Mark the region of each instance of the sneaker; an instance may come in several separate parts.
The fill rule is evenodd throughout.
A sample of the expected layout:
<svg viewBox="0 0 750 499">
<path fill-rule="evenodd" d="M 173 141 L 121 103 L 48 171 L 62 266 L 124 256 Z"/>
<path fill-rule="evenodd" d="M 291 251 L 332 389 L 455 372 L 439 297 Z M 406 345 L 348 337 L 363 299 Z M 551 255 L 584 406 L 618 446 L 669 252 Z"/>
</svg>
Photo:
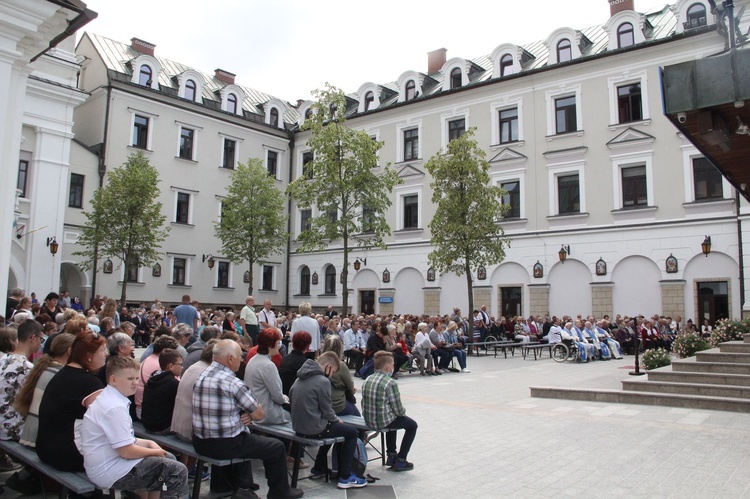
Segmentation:
<svg viewBox="0 0 750 499">
<path fill-rule="evenodd" d="M 7 454 L 3 454 L 0 458 L 0 472 L 16 471 L 22 468 L 22 465 L 15 462 L 11 460 Z"/>
<path fill-rule="evenodd" d="M 398 458 L 391 469 L 394 471 L 408 471 L 413 469 L 414 465 L 404 459 Z"/>
<path fill-rule="evenodd" d="M 326 475 L 326 471 L 320 470 L 316 468 L 313 467 L 310 471 L 309 478 L 314 480 L 324 478 Z"/>
<path fill-rule="evenodd" d="M 197 471 L 196 467 L 194 467 L 189 471 L 188 475 L 188 479 L 193 481 L 196 477 Z M 200 480 L 202 481 L 206 481 L 210 476 L 210 472 L 203 470 L 201 474 Z"/>
<path fill-rule="evenodd" d="M 443 373 L 442 374 L 441 370 L 437 370 L 432 373 L 434 375 L 442 375 Z"/>
<path fill-rule="evenodd" d="M 392 467 L 395 463 L 397 458 L 397 456 L 394 452 L 394 454 L 389 453 L 388 455 L 387 453 L 386 464 L 384 464 L 388 467 Z"/>
<path fill-rule="evenodd" d="M 351 473 L 348 479 L 339 478 L 337 485 L 337 487 L 342 489 L 355 488 L 361 488 L 367 486 L 367 480 L 363 478 L 357 477 L 355 474 Z"/>
<path fill-rule="evenodd" d="M 461 371 L 461 372 L 466 373 L 470 373 L 471 371 L 467 368 L 463 368 Z"/>
</svg>

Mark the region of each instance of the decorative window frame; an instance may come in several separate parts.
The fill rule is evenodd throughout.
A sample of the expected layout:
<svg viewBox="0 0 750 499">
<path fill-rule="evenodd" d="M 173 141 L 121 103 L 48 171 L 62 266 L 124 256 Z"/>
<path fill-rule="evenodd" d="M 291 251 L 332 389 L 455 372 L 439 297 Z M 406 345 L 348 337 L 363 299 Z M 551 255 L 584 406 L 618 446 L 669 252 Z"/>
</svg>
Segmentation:
<svg viewBox="0 0 750 499">
<path fill-rule="evenodd" d="M 396 132 L 397 136 L 396 141 L 397 147 L 396 156 L 397 160 L 396 163 L 417 163 L 423 161 L 423 147 L 424 137 L 422 127 L 422 120 L 411 120 L 396 126 Z M 418 129 L 418 154 L 416 159 L 404 160 L 404 132 L 411 129 Z"/>
<path fill-rule="evenodd" d="M 520 73 L 522 70 L 521 60 L 522 58 L 523 48 L 510 43 L 506 43 L 500 45 L 494 49 L 490 55 L 493 67 L 492 74 L 492 78 L 496 78 L 505 77 L 500 74 L 501 69 L 500 64 L 501 59 L 506 55 L 511 55 L 513 62 L 512 68 L 513 74 Z"/>
<path fill-rule="evenodd" d="M 174 121 L 177 126 L 177 143 L 175 157 L 182 160 L 197 162 L 198 150 L 198 132 L 204 129 L 203 127 L 197 126 L 177 120 Z M 180 155 L 180 148 L 181 134 L 183 129 L 189 129 L 193 131 L 193 137 L 192 152 L 191 158 L 182 158 Z"/>
<path fill-rule="evenodd" d="M 276 98 L 270 100 L 264 104 L 264 123 L 271 125 L 271 113 L 272 109 L 276 109 L 278 113 L 278 123 L 276 128 L 284 129 L 285 108 L 283 102 Z"/>
<path fill-rule="evenodd" d="M 632 10 L 625 10 L 617 13 L 608 19 L 603 28 L 608 37 L 608 50 L 611 51 L 620 49 L 618 41 L 618 30 L 621 25 L 625 23 L 630 23 L 633 27 L 634 44 L 631 48 L 647 41 L 644 33 L 644 29 L 647 21 L 645 16 Z M 630 47 L 622 47 L 625 49 Z"/>
<path fill-rule="evenodd" d="M 213 277 L 213 288 L 221 290 L 233 290 L 234 268 L 235 266 L 230 259 L 215 256 L 214 258 L 216 261 L 216 270 Z M 219 287 L 219 277 L 218 266 L 219 262 L 224 262 L 228 263 L 228 270 L 227 287 Z"/>
<path fill-rule="evenodd" d="M 394 190 L 396 201 L 396 230 L 406 232 L 421 231 L 423 227 L 422 184 L 417 184 L 394 188 Z M 405 228 L 403 223 L 404 209 L 403 202 L 405 197 L 414 194 L 418 195 L 418 200 L 417 204 L 418 208 L 417 228 Z"/>
<path fill-rule="evenodd" d="M 445 150 L 448 144 L 449 122 L 458 119 L 464 119 L 465 123 L 464 132 L 468 131 L 470 127 L 470 112 L 468 108 L 467 110 L 443 114 L 440 116 L 441 122 L 441 147 Z M 420 141 L 420 154 L 421 152 L 421 139 Z"/>
<path fill-rule="evenodd" d="M 451 74 L 453 70 L 457 68 L 461 70 L 461 88 L 467 86 L 469 83 L 469 74 L 470 62 L 462 58 L 456 57 L 446 61 L 440 70 L 443 76 L 442 89 L 444 91 L 452 90 L 451 87 Z"/>
<path fill-rule="evenodd" d="M 545 99 L 547 110 L 547 141 L 551 140 L 557 137 L 575 134 L 581 135 L 583 132 L 583 115 L 581 93 L 581 84 L 562 86 L 556 89 L 545 91 Z M 576 126 L 577 130 L 560 134 L 556 133 L 556 115 L 555 100 L 563 97 L 575 96 L 576 104 Z"/>
<path fill-rule="evenodd" d="M 646 150 L 635 152 L 628 152 L 611 155 L 613 182 L 613 212 L 627 211 L 628 212 L 652 209 L 655 207 L 654 185 L 653 174 L 653 150 Z M 645 166 L 646 172 L 647 202 L 646 206 L 638 208 L 631 208 L 625 209 L 623 205 L 622 192 L 622 169 L 636 166 Z"/>
<path fill-rule="evenodd" d="M 196 85 L 196 97 L 194 102 L 201 105 L 203 100 L 202 95 L 203 87 L 205 86 L 205 82 L 201 74 L 194 70 L 187 70 L 177 76 L 178 86 L 178 97 L 185 99 L 186 87 L 186 82 L 189 80 L 193 80 Z"/>
<path fill-rule="evenodd" d="M 314 103 L 315 102 L 307 100 L 309 101 L 305 101 L 298 107 L 299 119 L 299 125 L 301 126 L 304 124 L 305 120 L 305 116 L 308 110 L 310 110 L 314 104 Z"/>
<path fill-rule="evenodd" d="M 158 119 L 159 115 L 149 112 L 129 107 L 128 106 L 128 111 L 130 114 L 130 123 L 128 141 L 128 146 L 143 151 L 152 151 L 153 135 L 155 120 Z M 135 117 L 137 115 L 147 117 L 149 120 L 147 135 L 147 141 L 145 149 L 138 148 L 133 142 L 133 133 Z"/>
<path fill-rule="evenodd" d="M 566 38 L 570 40 L 571 46 L 571 61 L 578 59 L 582 56 L 580 45 L 582 37 L 582 33 L 571 28 L 567 27 L 562 27 L 552 32 L 544 43 L 548 51 L 548 65 L 558 64 L 557 49 L 558 44 L 561 40 Z"/>
<path fill-rule="evenodd" d="M 707 1 L 703 0 L 678 0 L 677 2 L 670 6 L 670 10 L 674 15 L 676 20 L 675 33 L 678 34 L 685 32 L 684 23 L 687 19 L 687 12 L 690 7 L 697 3 L 703 4 L 706 14 L 706 26 L 713 26 L 717 22 L 715 17 L 711 12 L 711 8 Z"/>
<path fill-rule="evenodd" d="M 144 268 L 139 266 L 137 270 L 137 281 L 128 281 L 128 285 L 135 284 L 144 284 L 143 276 L 144 278 L 143 272 Z M 121 264 L 119 265 L 119 269 L 120 273 L 119 282 L 123 282 L 126 278 L 125 262 L 121 260 Z"/>
<path fill-rule="evenodd" d="M 188 287 L 191 286 L 191 271 L 192 261 L 195 257 L 195 255 L 176 253 L 167 253 L 169 260 L 169 277 L 168 286 Z M 173 284 L 174 280 L 174 260 L 177 258 L 185 259 L 185 280 L 184 284 Z"/>
<path fill-rule="evenodd" d="M 523 123 L 523 98 L 519 96 L 514 97 L 508 96 L 501 101 L 497 101 L 490 104 L 491 116 L 491 130 L 492 134 L 491 141 L 491 148 L 504 147 L 511 144 L 516 144 L 524 142 Z M 518 140 L 513 142 L 499 143 L 500 127 L 499 111 L 511 109 L 517 107 L 518 115 Z"/>
<path fill-rule="evenodd" d="M 276 172 L 273 178 L 277 181 L 281 181 L 282 165 L 284 164 L 283 159 L 285 154 L 285 150 L 280 148 L 275 147 L 266 145 L 263 145 L 263 149 L 264 167 L 268 173 L 268 162 L 269 152 L 275 152 L 277 156 Z"/>
<path fill-rule="evenodd" d="M 152 72 L 151 84 L 149 88 L 156 90 L 159 90 L 159 82 L 158 84 L 159 77 L 162 71 L 162 66 L 155 57 L 146 54 L 142 54 L 131 61 L 132 72 L 131 83 L 139 84 L 141 65 L 147 65 L 151 68 Z"/>
<path fill-rule="evenodd" d="M 245 93 L 242 88 L 236 85 L 232 84 L 224 87 L 219 91 L 220 99 L 221 97 L 221 110 L 228 112 L 228 98 L 230 94 L 234 94 L 237 99 L 237 109 L 235 114 L 239 116 L 243 116 L 243 104 L 245 97 Z"/>
<path fill-rule="evenodd" d="M 406 85 L 409 80 L 414 80 L 415 84 L 415 96 L 413 100 L 417 99 L 423 95 L 423 85 L 425 76 L 421 73 L 412 70 L 404 72 L 400 75 L 396 82 L 399 92 L 397 103 L 406 102 Z"/>
<path fill-rule="evenodd" d="M 734 201 L 730 194 L 735 190 L 722 173 L 722 186 L 723 198 L 712 201 L 706 201 L 698 202 L 695 197 L 694 182 L 693 159 L 705 157 L 694 145 L 686 140 L 684 140 L 685 143 L 681 146 L 683 159 L 684 176 L 684 197 L 686 204 L 693 203 L 697 206 L 706 206 L 718 204 L 730 204 Z M 715 211 L 723 211 L 720 208 Z M 696 2 L 692 2 L 691 5 Z"/>
<path fill-rule="evenodd" d="M 610 123 L 609 127 L 611 131 L 621 127 L 628 127 L 636 124 L 649 125 L 651 122 L 648 100 L 649 93 L 648 88 L 648 75 L 646 70 L 631 73 L 627 70 L 620 75 L 611 77 L 607 79 L 609 98 Z M 636 121 L 619 123 L 618 93 L 617 88 L 632 83 L 640 83 L 641 89 L 641 95 L 642 119 Z"/>
<path fill-rule="evenodd" d="M 586 197 L 585 166 L 586 162 L 585 157 L 586 148 L 577 148 L 577 149 L 552 152 L 545 155 L 548 162 L 547 164 L 550 206 L 549 204 L 549 217 L 572 217 L 587 216 L 587 211 Z M 559 204 L 559 198 L 557 178 L 561 176 L 569 175 L 571 174 L 578 174 L 579 178 L 579 213 L 575 214 L 561 214 L 558 212 Z"/>
<path fill-rule="evenodd" d="M 368 112 L 376 109 L 380 106 L 381 100 L 381 89 L 379 85 L 371 82 L 367 82 L 362 84 L 357 91 L 358 101 L 358 107 L 357 112 L 360 113 Z M 365 98 L 368 92 L 373 92 L 374 100 L 369 110 L 365 111 Z"/>
<path fill-rule="evenodd" d="M 194 226 L 195 198 L 199 191 L 173 186 L 169 186 L 174 193 L 173 207 L 172 214 L 172 219 L 171 223 L 174 225 L 183 226 Z M 189 199 L 188 222 L 184 223 L 176 222 L 177 209 L 178 193 L 189 194 Z"/>
<path fill-rule="evenodd" d="M 524 189 L 526 185 L 525 178 L 525 174 L 526 170 L 523 168 L 515 168 L 517 169 L 508 170 L 492 173 L 490 174 L 491 184 L 500 188 L 502 183 L 504 183 L 515 180 L 519 182 L 519 194 L 520 198 L 519 207 L 519 218 L 514 218 L 508 220 L 512 222 L 526 219 L 526 214 L 525 203 L 526 197 Z"/>
<path fill-rule="evenodd" d="M 231 171 L 236 170 L 239 161 L 240 155 L 240 145 L 244 140 L 244 138 L 239 137 L 227 134 L 222 132 L 218 132 L 219 138 L 219 153 L 220 163 L 219 168 L 223 170 L 229 170 L 223 167 L 224 151 L 224 146 L 225 140 L 231 140 L 235 142 L 235 151 L 234 166 Z"/>
<path fill-rule="evenodd" d="M 274 263 L 269 262 L 265 262 L 261 265 L 260 282 L 259 291 L 278 291 L 277 283 L 277 279 L 278 275 L 279 265 Z M 271 288 L 263 288 L 264 272 L 265 267 L 270 267 L 272 270 L 271 284 Z"/>
</svg>

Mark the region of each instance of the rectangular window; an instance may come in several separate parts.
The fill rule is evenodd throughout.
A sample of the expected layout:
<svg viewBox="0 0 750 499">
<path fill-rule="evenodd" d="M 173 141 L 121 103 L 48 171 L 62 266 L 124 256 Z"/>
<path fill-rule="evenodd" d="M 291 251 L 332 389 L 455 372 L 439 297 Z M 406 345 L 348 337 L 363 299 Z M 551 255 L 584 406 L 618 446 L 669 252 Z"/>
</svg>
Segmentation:
<svg viewBox="0 0 750 499">
<path fill-rule="evenodd" d="M 135 115 L 133 129 L 132 146 L 142 149 L 148 149 L 148 136 L 149 118 L 143 116 Z"/>
<path fill-rule="evenodd" d="M 622 168 L 621 173 L 622 177 L 623 201 L 623 208 L 631 208 L 647 206 L 648 202 L 647 197 L 646 170 L 646 166 L 633 166 L 635 167 Z"/>
<path fill-rule="evenodd" d="M 236 141 L 230 139 L 224 138 L 223 157 L 222 163 L 222 167 L 226 169 L 234 169 L 236 162 Z"/>
<path fill-rule="evenodd" d="M 29 162 L 25 160 L 20 160 L 19 164 L 17 185 L 17 189 L 21 191 L 20 196 L 22 198 L 27 198 L 27 185 L 29 173 Z"/>
<path fill-rule="evenodd" d="M 229 267 L 230 263 L 226 261 L 218 261 L 217 284 L 217 288 L 229 288 Z"/>
<path fill-rule="evenodd" d="M 310 229 L 311 225 L 312 213 L 310 209 L 300 210 L 300 232 Z"/>
<path fill-rule="evenodd" d="M 175 223 L 189 224 L 190 195 L 188 193 L 178 192 L 177 195 L 177 204 L 175 218 Z"/>
<path fill-rule="evenodd" d="M 338 211 L 336 207 L 329 209 L 327 212 L 327 216 L 332 224 L 335 224 L 338 220 Z"/>
<path fill-rule="evenodd" d="M 267 168 L 269 176 L 276 178 L 277 174 L 277 169 L 278 153 L 274 151 L 268 151 L 267 158 Z"/>
<path fill-rule="evenodd" d="M 362 205 L 362 233 L 370 233 L 374 232 L 374 228 L 375 214 L 371 207 L 367 205 Z"/>
<path fill-rule="evenodd" d="M 501 188 L 505 190 L 507 194 L 503 196 L 502 201 L 503 204 L 509 207 L 504 216 L 504 218 L 520 218 L 520 182 L 517 180 L 510 181 L 501 183 Z"/>
<path fill-rule="evenodd" d="M 418 159 L 419 153 L 418 149 L 419 141 L 419 132 L 416 128 L 414 129 L 406 130 L 403 132 L 404 140 L 404 161 L 406 161 Z"/>
<path fill-rule="evenodd" d="M 412 195 L 403 196 L 403 229 L 418 228 L 418 212 L 419 214 L 418 197 L 417 193 Z"/>
<path fill-rule="evenodd" d="M 193 160 L 193 149 L 194 137 L 195 131 L 191 129 L 187 128 L 181 128 L 180 134 L 180 138 L 179 157 L 183 159 Z"/>
<path fill-rule="evenodd" d="M 262 272 L 262 285 L 261 290 L 273 290 L 273 284 L 274 266 L 268 265 L 264 265 Z"/>
<path fill-rule="evenodd" d="M 514 142 L 519 140 L 518 129 L 518 108 L 512 108 L 499 111 L 499 133 L 500 131 L 499 143 L 505 143 Z"/>
<path fill-rule="evenodd" d="M 575 174 L 571 175 L 557 176 L 558 184 L 558 214 L 580 213 L 580 201 L 579 178 L 579 174 Z"/>
<path fill-rule="evenodd" d="M 706 158 L 693 158 L 693 172 L 695 200 L 700 201 L 714 200 L 723 198 L 723 187 L 722 176 L 718 169 Z"/>
<path fill-rule="evenodd" d="M 139 269 L 137 264 L 131 264 L 128 269 L 127 273 L 126 274 L 126 278 L 127 282 L 131 282 L 136 283 L 138 282 L 138 276 L 139 272 L 138 271 Z"/>
<path fill-rule="evenodd" d="M 310 163 L 314 160 L 314 156 L 312 152 L 308 151 L 303 153 L 302 158 L 302 171 L 303 177 L 308 179 L 312 179 L 314 175 L 313 169 Z"/>
<path fill-rule="evenodd" d="M 501 287 L 501 312 L 505 317 L 523 316 L 522 304 L 523 300 L 522 287 Z"/>
<path fill-rule="evenodd" d="M 76 174 L 72 173 L 70 178 L 69 195 L 69 207 L 78 208 L 83 208 L 83 202 L 84 175 Z"/>
<path fill-rule="evenodd" d="M 465 130 L 465 118 L 453 120 L 448 122 L 448 140 L 451 141 L 458 138 L 464 134 Z"/>
<path fill-rule="evenodd" d="M 186 285 L 186 270 L 187 262 L 185 258 L 173 258 L 173 272 L 172 285 Z"/>
<path fill-rule="evenodd" d="M 641 120 L 642 119 L 641 82 L 617 87 L 618 111 L 619 123 L 624 123 Z"/>
<path fill-rule="evenodd" d="M 566 97 L 555 99 L 555 116 L 556 134 L 572 132 L 577 130 L 576 104 L 575 95 Z"/>
</svg>

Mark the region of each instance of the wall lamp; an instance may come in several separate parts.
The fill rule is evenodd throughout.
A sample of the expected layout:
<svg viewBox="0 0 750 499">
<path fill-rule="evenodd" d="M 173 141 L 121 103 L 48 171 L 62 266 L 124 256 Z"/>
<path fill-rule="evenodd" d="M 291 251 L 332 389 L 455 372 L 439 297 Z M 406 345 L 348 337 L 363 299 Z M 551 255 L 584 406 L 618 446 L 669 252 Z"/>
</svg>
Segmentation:
<svg viewBox="0 0 750 499">
<path fill-rule="evenodd" d="M 362 265 L 366 266 L 366 258 L 362 259 L 358 258 L 354 261 L 353 266 L 355 271 L 359 271 Z"/>
<path fill-rule="evenodd" d="M 202 257 L 202 261 L 205 262 L 207 261 L 207 264 L 209 269 L 213 269 L 215 264 L 215 260 L 213 256 L 211 254 L 205 255 L 205 253 Z"/>
<path fill-rule="evenodd" d="M 53 256 L 57 253 L 59 248 L 59 244 L 56 240 L 55 236 L 51 237 L 48 237 L 46 241 L 47 248 L 48 246 L 50 251 L 50 252 Z"/>
<path fill-rule="evenodd" d="M 558 253 L 559 259 L 562 264 L 566 261 L 567 255 L 571 254 L 570 245 L 562 245 L 561 248 Z"/>
<path fill-rule="evenodd" d="M 701 245 L 702 250 L 703 254 L 707 257 L 711 251 L 711 245 L 712 245 L 710 236 L 705 236 L 704 240 Z"/>
</svg>

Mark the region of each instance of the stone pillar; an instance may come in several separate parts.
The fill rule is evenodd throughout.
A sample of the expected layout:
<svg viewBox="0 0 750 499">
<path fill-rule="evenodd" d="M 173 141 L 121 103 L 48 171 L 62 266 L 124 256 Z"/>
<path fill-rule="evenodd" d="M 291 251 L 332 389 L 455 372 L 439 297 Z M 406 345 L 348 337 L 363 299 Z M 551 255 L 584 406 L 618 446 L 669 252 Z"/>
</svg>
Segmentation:
<svg viewBox="0 0 750 499">
<path fill-rule="evenodd" d="M 379 288 L 379 296 L 378 301 L 379 309 L 378 313 L 382 315 L 394 314 L 394 302 L 395 288 Z"/>
<path fill-rule="evenodd" d="M 530 296 L 530 314 L 535 316 L 540 315 L 542 316 L 549 315 L 549 296 L 550 284 L 528 284 Z"/>
<path fill-rule="evenodd" d="M 424 314 L 431 316 L 435 316 L 439 315 L 440 307 L 440 301 L 441 287 L 423 287 L 424 301 Z"/>
<path fill-rule="evenodd" d="M 592 282 L 591 284 L 592 298 L 592 314 L 595 318 L 599 319 L 606 315 L 613 317 L 613 310 L 612 291 L 614 284 L 613 282 Z"/>
<path fill-rule="evenodd" d="M 686 321 L 685 314 L 685 280 L 660 280 L 662 292 L 662 306 L 661 313 L 666 316 L 674 317 L 678 315 L 682 317 Z"/>
<path fill-rule="evenodd" d="M 491 317 L 492 313 L 492 307 L 491 300 L 492 286 L 473 286 L 474 300 L 474 308 L 479 310 L 482 305 L 487 305 L 489 308 L 488 313 Z M 471 314 L 474 312 L 468 309 L 467 314 Z"/>
</svg>

